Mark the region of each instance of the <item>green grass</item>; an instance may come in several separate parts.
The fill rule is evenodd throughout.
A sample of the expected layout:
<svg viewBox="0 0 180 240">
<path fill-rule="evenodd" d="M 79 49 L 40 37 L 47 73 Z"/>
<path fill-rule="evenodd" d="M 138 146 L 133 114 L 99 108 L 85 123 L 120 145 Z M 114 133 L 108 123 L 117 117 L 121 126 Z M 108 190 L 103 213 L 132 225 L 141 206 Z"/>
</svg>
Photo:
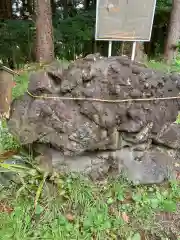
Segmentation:
<svg viewBox="0 0 180 240">
<path fill-rule="evenodd" d="M 161 71 L 166 73 L 175 72 L 180 72 L 180 62 L 178 61 L 173 64 L 169 66 L 163 62 L 152 60 L 148 62 L 147 61 L 147 65 L 150 69 L 151 68 L 155 70 Z"/>
<path fill-rule="evenodd" d="M 18 149 L 20 145 L 19 144 L 17 140 L 16 142 L 16 140 L 9 132 L 7 128 L 4 128 L 0 130 L 0 153 L 5 152 L 3 151 L 8 151 Z"/>
<path fill-rule="evenodd" d="M 12 93 L 13 99 L 15 99 L 19 97 L 24 94 L 27 89 L 28 85 L 28 80 L 29 74 L 28 72 L 24 72 L 19 75 L 20 76 L 15 77 L 15 82 L 16 84 L 14 88 L 13 89 Z"/>
<path fill-rule="evenodd" d="M 6 199 L 6 205 L 8 204 L 14 210 L 10 213 L 0 211 L 0 236 L 3 236 L 3 240 L 8 240 L 12 239 L 17 240 L 37 239 L 60 240 L 72 239 L 82 240 L 86 239 L 89 240 L 94 239 L 98 240 L 109 239 L 125 239 L 138 240 L 142 234 L 146 234 L 146 239 L 156 239 L 148 237 L 151 232 L 165 240 L 165 231 L 160 231 L 161 222 L 155 221 L 156 212 L 161 211 L 165 211 L 173 213 L 177 211 L 176 204 L 180 197 L 180 186 L 176 183 L 172 183 L 169 189 L 154 187 L 138 187 L 134 188 L 121 179 L 115 180 L 109 180 L 105 183 L 101 184 L 93 183 L 89 180 L 85 180 L 75 176 L 69 176 L 63 179 L 63 186 L 64 192 L 61 196 L 56 193 L 49 193 L 45 192 L 35 211 L 33 203 L 34 199 L 33 195 L 29 195 L 25 190 L 23 195 L 15 201 L 12 197 L 12 189 L 9 196 L 5 193 L 3 203 Z M 128 217 L 128 223 L 124 216 Z"/>
<path fill-rule="evenodd" d="M 41 66 L 38 64 L 33 63 L 26 66 L 24 66 L 24 70 L 20 71 L 19 76 L 16 76 L 15 79 L 16 86 L 13 89 L 12 96 L 13 94 L 13 99 L 15 99 L 19 97 L 20 96 L 22 96 L 27 89 L 28 85 L 28 80 L 30 72 L 35 71 L 41 69 L 42 69 L 47 66 Z M 58 60 L 59 64 L 61 63 L 65 66 L 68 66 L 69 64 L 69 62 L 64 60 Z"/>
</svg>

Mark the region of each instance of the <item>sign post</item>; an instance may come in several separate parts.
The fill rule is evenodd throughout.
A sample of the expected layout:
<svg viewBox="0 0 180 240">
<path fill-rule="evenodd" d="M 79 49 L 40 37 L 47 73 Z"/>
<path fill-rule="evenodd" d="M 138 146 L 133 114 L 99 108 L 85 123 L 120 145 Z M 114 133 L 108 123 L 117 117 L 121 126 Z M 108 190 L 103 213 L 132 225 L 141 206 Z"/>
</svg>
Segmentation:
<svg viewBox="0 0 180 240">
<path fill-rule="evenodd" d="M 134 60 L 135 58 L 136 42 L 146 42 L 150 41 L 151 37 L 152 28 L 154 17 L 156 2 L 156 0 L 123 0 L 119 1 L 115 0 L 97 0 L 96 11 L 96 23 L 95 40 L 104 41 L 109 41 L 108 56 L 111 56 L 112 48 L 112 41 L 129 41 L 133 42 L 132 53 L 131 59 Z"/>
<path fill-rule="evenodd" d="M 136 46 L 136 42 L 137 41 L 133 42 L 132 51 L 131 60 L 134 61 L 135 60 Z"/>
<path fill-rule="evenodd" d="M 108 56 L 109 58 L 112 54 L 112 41 L 109 41 L 108 52 Z"/>
</svg>

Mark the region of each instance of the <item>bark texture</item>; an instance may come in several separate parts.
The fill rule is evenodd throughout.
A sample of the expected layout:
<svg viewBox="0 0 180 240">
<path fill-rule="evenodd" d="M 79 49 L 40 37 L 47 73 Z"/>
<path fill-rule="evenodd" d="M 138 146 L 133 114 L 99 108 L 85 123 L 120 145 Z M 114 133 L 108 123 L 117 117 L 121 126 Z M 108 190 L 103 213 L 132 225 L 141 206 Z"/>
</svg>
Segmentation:
<svg viewBox="0 0 180 240">
<path fill-rule="evenodd" d="M 12 19 L 12 1 L 10 0 L 1 0 L 0 3 L 0 19 Z"/>
<path fill-rule="evenodd" d="M 169 25 L 169 27 L 167 39 L 165 47 L 165 52 L 164 56 L 167 63 L 170 64 L 172 63 L 173 59 L 175 59 L 177 52 L 178 42 L 180 38 L 180 0 L 173 0 L 171 15 Z"/>
<path fill-rule="evenodd" d="M 54 57 L 54 50 L 53 35 L 52 18 L 51 1 L 49 0 L 45 0 L 43 1 L 39 0 L 35 0 L 35 4 L 36 24 L 36 58 L 37 62 L 44 63 L 49 63 L 53 61 Z"/>
</svg>

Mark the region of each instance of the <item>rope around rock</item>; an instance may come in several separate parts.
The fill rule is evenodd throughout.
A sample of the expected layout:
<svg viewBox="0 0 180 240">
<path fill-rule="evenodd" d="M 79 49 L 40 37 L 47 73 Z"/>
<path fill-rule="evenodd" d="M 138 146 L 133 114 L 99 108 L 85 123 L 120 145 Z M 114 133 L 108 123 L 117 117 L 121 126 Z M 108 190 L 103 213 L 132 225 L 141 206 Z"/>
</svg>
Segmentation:
<svg viewBox="0 0 180 240">
<path fill-rule="evenodd" d="M 38 96 L 31 93 L 28 90 L 26 91 L 28 95 L 34 98 L 41 99 L 54 99 L 67 100 L 84 101 L 100 102 L 109 103 L 118 103 L 133 102 L 131 101 L 136 102 L 150 101 L 163 100 L 175 100 L 180 99 L 180 96 L 170 97 L 162 97 L 146 98 L 128 99 L 117 99 L 113 100 L 109 99 L 89 98 L 79 97 L 70 97 L 52 96 L 48 96 L 42 95 Z"/>
</svg>

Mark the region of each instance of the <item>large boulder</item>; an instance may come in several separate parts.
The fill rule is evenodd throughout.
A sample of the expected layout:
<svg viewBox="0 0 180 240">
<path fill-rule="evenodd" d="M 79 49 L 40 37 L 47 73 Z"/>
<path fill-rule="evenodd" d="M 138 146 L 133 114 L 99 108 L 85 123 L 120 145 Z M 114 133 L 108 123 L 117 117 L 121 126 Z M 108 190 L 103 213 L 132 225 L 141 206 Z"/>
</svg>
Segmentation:
<svg viewBox="0 0 180 240">
<path fill-rule="evenodd" d="M 12 103 L 10 119 L 8 125 L 10 132 L 18 138 L 23 145 L 33 144 L 34 146 L 41 145 L 46 148 L 58 152 L 55 157 L 53 162 L 56 169 L 72 171 L 93 172 L 93 165 L 100 172 L 106 173 L 116 165 L 116 169 L 127 174 L 129 179 L 134 182 L 143 183 L 158 183 L 175 176 L 176 171 L 179 171 L 180 159 L 179 151 L 180 147 L 180 127 L 174 123 L 178 114 L 180 101 L 176 99 L 162 100 L 157 98 L 178 96 L 180 85 L 180 75 L 175 73 L 167 75 L 152 70 L 139 63 L 132 62 L 128 59 L 124 57 L 113 57 L 107 58 L 96 55 L 89 55 L 83 59 L 76 60 L 67 67 L 59 64 L 53 65 L 42 71 L 43 70 L 30 74 L 28 92 L 24 96 L 16 100 Z M 126 99 L 126 102 L 116 102 L 117 99 Z M 141 161 L 137 160 L 137 153 L 141 155 Z M 111 102 L 104 102 L 98 99 L 107 100 L 111 100 Z M 138 101 L 144 98 L 151 98 L 148 100 Z M 66 168 L 60 167 L 65 164 Z M 64 157 L 57 157 L 57 154 Z M 78 100 L 73 98 L 82 98 Z"/>
</svg>

